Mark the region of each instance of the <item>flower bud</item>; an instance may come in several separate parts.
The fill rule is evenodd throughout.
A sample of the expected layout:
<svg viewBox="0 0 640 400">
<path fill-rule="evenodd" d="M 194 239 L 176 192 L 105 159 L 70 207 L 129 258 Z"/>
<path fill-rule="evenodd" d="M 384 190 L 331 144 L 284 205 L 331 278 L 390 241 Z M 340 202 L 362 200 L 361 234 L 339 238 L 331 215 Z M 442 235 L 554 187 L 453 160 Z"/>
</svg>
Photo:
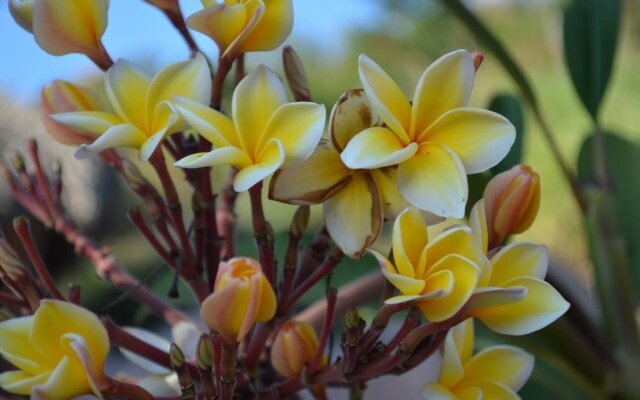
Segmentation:
<svg viewBox="0 0 640 400">
<path fill-rule="evenodd" d="M 299 57 L 295 51 L 291 46 L 286 46 L 283 50 L 283 60 L 284 70 L 288 85 L 291 90 L 296 101 L 310 101 L 311 97 L 307 78 L 305 70 Z"/>
<path fill-rule="evenodd" d="M 299 375 L 304 369 L 306 364 L 312 361 L 318 350 L 319 342 L 314 328 L 308 323 L 300 321 L 287 321 L 280 326 L 273 343 L 271 350 L 271 361 L 274 368 L 280 375 L 287 379 Z M 326 360 L 324 357 L 320 366 L 325 366 Z"/>
<path fill-rule="evenodd" d="M 310 206 L 300 206 L 295 212 L 290 225 L 290 231 L 293 235 L 297 237 L 301 237 L 304 233 L 308 226 L 310 217 Z"/>
<path fill-rule="evenodd" d="M 255 260 L 244 257 L 238 257 L 220 263 L 213 293 L 207 297 L 201 306 L 200 314 L 204 322 L 213 330 L 219 333 L 222 338 L 229 344 L 234 345 L 245 337 L 255 322 L 266 322 L 274 316 L 276 309 L 276 299 L 274 291 L 263 272 L 260 264 Z"/>
<path fill-rule="evenodd" d="M 530 227 L 538 212 L 540 201 L 540 176 L 527 165 L 516 165 L 510 170 L 497 175 L 488 184 L 484 193 L 485 206 L 489 239 L 489 249 L 498 246 L 506 240 L 509 235 L 523 232 Z"/>
<path fill-rule="evenodd" d="M 94 141 L 97 135 L 83 131 L 75 130 L 59 123 L 53 120 L 49 115 L 67 112 L 84 111 L 101 111 L 103 107 L 99 97 L 92 90 L 61 80 L 55 80 L 49 85 L 44 87 L 41 92 L 41 119 L 47 130 L 55 140 L 64 144 L 75 145 L 88 144 Z"/>
<path fill-rule="evenodd" d="M 32 25 L 32 30 L 36 41 L 43 50 L 53 55 L 62 55 L 72 53 L 78 53 L 85 54 L 101 66 L 110 61 L 101 42 L 101 38 L 107 28 L 107 15 L 109 0 L 33 0 Z"/>
<path fill-rule="evenodd" d="M 198 368 L 204 370 L 211 369 L 215 362 L 213 344 L 210 336 L 206 334 L 202 334 L 197 344 L 196 357 L 196 364 Z"/>
<path fill-rule="evenodd" d="M 10 13 L 17 24 L 27 31 L 32 32 L 33 16 L 33 10 L 34 0 L 9 0 L 9 9 Z"/>
</svg>

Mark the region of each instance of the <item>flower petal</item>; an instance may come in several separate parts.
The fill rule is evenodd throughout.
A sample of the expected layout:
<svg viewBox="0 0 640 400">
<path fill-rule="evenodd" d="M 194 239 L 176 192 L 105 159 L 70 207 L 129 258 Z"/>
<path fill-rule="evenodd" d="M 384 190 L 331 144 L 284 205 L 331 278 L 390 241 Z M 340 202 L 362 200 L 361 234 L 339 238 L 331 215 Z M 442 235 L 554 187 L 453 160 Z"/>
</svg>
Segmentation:
<svg viewBox="0 0 640 400">
<path fill-rule="evenodd" d="M 311 155 L 318 144 L 323 134 L 326 116 L 325 106 L 309 102 L 298 102 L 294 103 L 284 104 L 276 110 L 267 123 L 259 148 L 267 141 L 274 138 L 280 140 L 284 147 L 286 155 L 285 168 L 292 165 L 298 164 L 307 159 Z"/>
<path fill-rule="evenodd" d="M 411 206 L 400 192 L 397 182 L 397 168 L 388 167 L 390 168 L 378 169 L 369 170 L 375 181 L 381 196 L 385 218 L 389 220 L 393 220 L 405 209 Z M 425 217 L 425 221 L 429 220 Z"/>
<path fill-rule="evenodd" d="M 482 382 L 487 381 L 500 383 L 510 388 L 515 391 L 521 389 L 531 375 L 534 365 L 534 357 L 530 354 L 516 347 L 504 345 L 487 348 L 474 356 L 464 365 L 464 382 L 471 385 L 475 382 Z"/>
<path fill-rule="evenodd" d="M 442 385 L 438 383 L 428 383 L 422 388 L 421 395 L 424 400 L 458 400 L 458 398 L 446 388 Z"/>
<path fill-rule="evenodd" d="M 549 259 L 548 252 L 546 246 L 522 242 L 514 242 L 501 249 L 492 259 L 492 267 L 491 278 L 489 284 L 490 286 L 503 287 L 509 281 L 515 278 L 522 277 L 530 277 L 543 280 L 546 275 Z"/>
<path fill-rule="evenodd" d="M 428 241 L 428 237 L 427 228 L 421 213 L 415 207 L 410 207 L 403 211 L 394 222 L 392 237 L 393 256 L 398 272 L 402 275 L 414 278 L 422 278 L 422 276 L 416 275 L 416 271 L 420 269 L 419 262 L 423 251 Z"/>
<path fill-rule="evenodd" d="M 245 168 L 253 164 L 245 152 L 237 148 L 229 146 L 215 149 L 209 152 L 204 152 L 192 154 L 183 158 L 175 163 L 175 166 L 183 168 L 198 168 L 219 165 L 232 165 L 238 168 Z"/>
<path fill-rule="evenodd" d="M 236 175 L 233 185 L 235 191 L 240 192 L 247 190 L 259 182 L 263 180 L 272 174 L 282 166 L 286 158 L 284 147 L 281 141 L 277 139 L 273 139 L 267 142 L 265 146 L 258 155 L 257 163 L 251 165 L 241 169 Z"/>
<path fill-rule="evenodd" d="M 453 151 L 461 160 L 468 174 L 483 172 L 499 163 L 509 151 L 515 140 L 515 127 L 504 117 L 499 114 L 486 110 L 467 108 L 459 108 L 448 111 L 439 118 L 419 136 L 418 142 L 433 142 L 443 144 Z"/>
<path fill-rule="evenodd" d="M 494 331 L 502 334 L 513 335 L 525 335 L 543 328 L 557 319 L 566 312 L 570 305 L 551 285 L 544 281 L 533 278 L 524 277 L 514 279 L 506 283 L 509 287 L 521 286 L 527 289 L 527 296 L 519 301 L 509 304 L 496 306 L 475 311 L 471 313 Z"/>
<path fill-rule="evenodd" d="M 366 129 L 373 126 L 375 121 L 373 111 L 370 107 L 363 89 L 353 89 L 345 92 L 337 101 L 332 110 L 329 123 L 330 136 L 333 144 L 339 151 L 344 149 L 353 136 Z"/>
<path fill-rule="evenodd" d="M 345 164 L 352 169 L 370 169 L 386 167 L 399 164 L 408 159 L 415 154 L 419 146 L 415 143 L 411 143 L 406 146 L 399 140 L 397 135 L 387 128 L 379 127 L 368 128 L 354 136 L 349 142 L 341 154 L 341 158 Z"/>
<path fill-rule="evenodd" d="M 372 107 L 380 117 L 398 136 L 401 141 L 407 143 L 411 141 L 409 132 L 411 116 L 411 106 L 407 98 L 402 91 L 392 79 L 373 61 L 362 53 L 359 57 L 359 72 L 360 80 L 369 101 Z"/>
<path fill-rule="evenodd" d="M 63 357 L 50 374 L 48 379 L 44 384 L 33 387 L 31 399 L 38 400 L 56 400 L 71 399 L 85 394 L 89 394 L 93 392 L 86 373 L 81 363 L 75 357 L 67 356 Z"/>
<path fill-rule="evenodd" d="M 252 155 L 258 151 L 258 144 L 262 141 L 262 137 L 269 120 L 277 109 L 287 102 L 286 90 L 280 80 L 267 66 L 261 65 L 256 69 L 247 75 L 238 85 L 233 93 L 232 104 L 233 121 L 241 142 L 248 154 Z"/>
<path fill-rule="evenodd" d="M 422 75 L 417 85 L 413 101 L 411 117 L 411 131 L 417 136 L 433 123 L 440 116 L 451 109 L 467 106 L 471 93 L 475 76 L 475 69 L 472 55 L 466 50 L 456 50 L 441 57 L 429 66 Z"/>
<path fill-rule="evenodd" d="M 353 179 L 324 203 L 323 208 L 327 229 L 335 243 L 341 248 L 344 253 L 354 258 L 359 258 L 363 253 L 379 236 L 383 223 L 383 212 L 379 193 L 371 176 L 365 172 L 357 172 L 353 175 Z"/>
<path fill-rule="evenodd" d="M 483 382 L 479 382 L 473 386 L 480 390 L 482 394 L 482 399 L 503 400 L 521 400 L 517 393 L 512 389 L 505 385 L 492 381 L 485 381 Z"/>
<path fill-rule="evenodd" d="M 117 147 L 123 147 L 140 148 L 148 138 L 140 129 L 130 124 L 122 124 L 113 126 L 107 130 L 90 145 L 81 145 L 75 153 L 75 157 L 79 159 L 87 158 L 93 154 L 109 149 Z"/>
<path fill-rule="evenodd" d="M 439 271 L 449 271 L 453 274 L 454 280 L 453 287 L 449 295 L 444 297 L 425 301 L 418 304 L 418 306 L 428 321 L 436 322 L 445 320 L 453 316 L 461 309 L 471 296 L 477 284 L 480 272 L 479 267 L 469 260 L 463 257 L 453 254 L 451 254 L 438 262 L 429 273 L 429 275 L 434 274 Z"/>
<path fill-rule="evenodd" d="M 8 319 L 0 323 L 0 354 L 9 362 L 15 366 L 31 375 L 38 375 L 50 370 L 51 364 L 56 362 L 53 359 L 42 353 L 29 342 L 29 335 L 33 321 L 33 316 Z"/>
<path fill-rule="evenodd" d="M 428 262 L 427 273 L 438 262 L 445 257 L 451 254 L 456 254 L 471 260 L 474 264 L 483 269 L 488 267 L 486 258 L 468 228 L 459 226 L 446 230 L 431 240 L 427 246 L 427 252 L 426 257 Z"/>
<path fill-rule="evenodd" d="M 488 251 L 488 232 L 485 205 L 484 199 L 479 199 L 476 203 L 472 208 L 469 218 L 469 225 L 472 231 L 474 236 L 481 244 L 483 253 Z"/>
<path fill-rule="evenodd" d="M 351 178 L 352 172 L 342 162 L 339 154 L 327 141 L 322 141 L 311 156 L 305 161 L 294 167 L 282 169 L 276 172 L 270 182 L 269 198 L 275 200 L 291 204 L 306 205 L 322 203 L 342 188 Z"/>
<path fill-rule="evenodd" d="M 123 124 L 123 120 L 117 116 L 109 113 L 97 111 L 80 111 L 76 112 L 70 112 L 49 115 L 54 121 L 74 129 L 98 135 L 102 134 L 115 125 Z"/>
<path fill-rule="evenodd" d="M 226 50 L 241 33 L 245 28 L 248 18 L 246 6 L 242 3 L 229 6 L 223 3 L 208 7 L 206 7 L 192 15 L 187 19 L 187 23 L 191 28 L 208 36 L 216 43 L 222 53 Z"/>
<path fill-rule="evenodd" d="M 265 1 L 264 14 L 258 21 L 255 26 L 242 44 L 239 44 L 238 52 L 259 51 L 267 51 L 272 50 L 279 46 L 287 37 L 291 32 L 293 25 L 293 9 L 292 0 L 271 0 Z"/>
<path fill-rule="evenodd" d="M 466 175 L 463 165 L 457 156 L 447 148 L 438 144 L 421 145 L 417 154 L 398 166 L 398 183 L 400 191 L 409 202 L 419 208 L 444 217 L 463 218 L 466 203 L 468 196 L 468 187 Z"/>
<path fill-rule="evenodd" d="M 485 287 L 477 288 L 468 302 L 466 308 L 467 312 L 474 313 L 476 310 L 509 304 L 519 301 L 525 298 L 527 294 L 527 288 L 520 286 L 515 286 L 506 288 L 492 287 Z"/>
<path fill-rule="evenodd" d="M 0 387 L 5 391 L 15 394 L 28 395 L 32 393 L 34 386 L 42 385 L 46 383 L 51 373 L 48 372 L 37 375 L 32 375 L 23 371 L 8 371 L 0 374 Z"/>
<path fill-rule="evenodd" d="M 169 65 L 158 72 L 150 84 L 148 94 L 146 100 L 147 109 L 149 114 L 156 109 L 157 105 L 165 101 L 173 101 L 174 96 L 178 96 L 187 98 L 203 104 L 208 104 L 210 98 L 212 85 L 211 78 L 211 74 L 208 63 L 202 54 L 198 53 L 194 58 Z M 154 115 L 147 115 L 147 118 L 154 118 Z M 150 126 L 153 121 L 149 121 Z"/>
<path fill-rule="evenodd" d="M 474 341 L 475 337 L 474 332 L 474 322 L 472 318 L 468 318 L 463 322 L 457 325 L 450 330 L 451 335 L 459 356 L 463 364 L 467 362 L 472 356 L 474 348 Z"/>
<path fill-rule="evenodd" d="M 375 256 L 381 268 L 381 271 L 385 278 L 393 285 L 404 295 L 412 295 L 419 296 L 422 292 L 425 286 L 425 281 L 421 279 L 417 279 L 410 276 L 398 274 L 395 266 L 383 255 L 373 250 L 368 251 Z"/>
<path fill-rule="evenodd" d="M 171 373 L 172 371 L 137 354 L 123 348 L 120 349 L 121 354 L 129 361 L 150 374 L 161 375 L 165 375 Z M 135 327 L 124 327 L 123 329 L 130 334 L 135 337 L 156 348 L 166 352 L 170 347 L 171 343 L 166 339 L 150 331 Z"/>
<path fill-rule="evenodd" d="M 126 122 L 145 130 L 147 123 L 147 110 L 145 102 L 149 85 L 151 80 L 145 72 L 136 66 L 124 60 L 119 60 L 107 71 L 104 83 L 105 85 L 105 90 L 111 105 L 121 119 Z"/>
<path fill-rule="evenodd" d="M 223 147 L 228 146 L 241 147 L 239 143 L 232 120 L 220 112 L 198 102 L 182 97 L 175 97 L 173 103 L 183 119 L 203 137 L 217 147 Z"/>
<path fill-rule="evenodd" d="M 443 349 L 442 360 L 439 381 L 443 386 L 451 388 L 456 386 L 456 385 L 462 378 L 464 374 L 464 369 L 463 367 L 464 361 L 461 354 L 462 350 L 460 342 L 455 339 L 461 336 L 461 333 L 465 333 L 466 329 L 465 323 L 454 326 L 446 335 Z M 471 333 L 473 336 L 473 326 L 471 326 Z"/>
</svg>

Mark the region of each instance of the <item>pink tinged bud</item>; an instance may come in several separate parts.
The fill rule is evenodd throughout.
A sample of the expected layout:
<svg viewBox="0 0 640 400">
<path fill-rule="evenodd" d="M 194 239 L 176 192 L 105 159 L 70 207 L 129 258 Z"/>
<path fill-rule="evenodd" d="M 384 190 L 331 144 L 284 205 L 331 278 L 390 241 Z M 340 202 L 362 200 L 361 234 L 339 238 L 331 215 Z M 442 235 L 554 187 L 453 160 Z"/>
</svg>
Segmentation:
<svg viewBox="0 0 640 400">
<path fill-rule="evenodd" d="M 308 363 L 312 361 L 316 354 L 319 344 L 315 330 L 310 324 L 300 321 L 287 321 L 280 326 L 273 343 L 271 350 L 271 361 L 274 368 L 281 376 L 288 379 L 296 376 L 300 374 Z M 326 365 L 326 359 L 323 358 L 321 366 Z"/>
<path fill-rule="evenodd" d="M 242 341 L 255 323 L 268 321 L 274 316 L 276 309 L 276 298 L 273 290 L 257 261 L 249 258 L 239 257 L 220 263 L 213 293 L 207 297 L 201 306 L 200 313 L 203 320 L 211 329 L 219 333 L 227 343 L 232 344 Z"/>
<path fill-rule="evenodd" d="M 518 165 L 507 171 L 502 173 L 493 178 L 486 187 L 484 194 L 489 240 L 489 250 L 503 243 L 509 235 L 523 232 L 531 226 L 538 212 L 540 201 L 540 176 L 527 165 Z"/>
<path fill-rule="evenodd" d="M 101 111 L 103 107 L 98 95 L 88 88 L 75 85 L 69 82 L 58 80 L 54 80 L 51 84 L 45 87 L 41 91 L 41 118 L 43 123 L 47 130 L 55 140 L 64 144 L 74 145 L 89 144 L 94 141 L 97 135 L 82 131 L 72 129 L 53 120 L 50 116 L 52 114 L 81 111 Z"/>
<path fill-rule="evenodd" d="M 475 70 L 478 71 L 484 59 L 484 54 L 478 51 L 475 51 L 471 53 Z"/>
<path fill-rule="evenodd" d="M 32 32 L 33 16 L 33 8 L 34 0 L 9 0 L 9 10 L 11 15 L 17 24 L 27 31 Z"/>
</svg>

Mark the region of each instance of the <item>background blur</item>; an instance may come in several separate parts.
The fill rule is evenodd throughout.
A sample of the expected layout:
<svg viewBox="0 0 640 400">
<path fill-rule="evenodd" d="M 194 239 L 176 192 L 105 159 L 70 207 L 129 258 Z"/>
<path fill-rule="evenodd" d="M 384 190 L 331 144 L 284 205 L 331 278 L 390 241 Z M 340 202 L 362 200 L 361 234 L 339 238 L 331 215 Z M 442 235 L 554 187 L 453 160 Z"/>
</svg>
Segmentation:
<svg viewBox="0 0 640 400">
<path fill-rule="evenodd" d="M 443 9 L 438 2 L 427 0 L 296 0 L 294 30 L 287 42 L 297 50 L 306 66 L 314 99 L 330 108 L 344 90 L 360 86 L 357 75 L 357 54 L 365 53 L 382 66 L 410 97 L 421 73 L 428 64 L 444 53 L 460 48 L 482 50 L 465 27 Z M 126 211 L 137 202 L 114 176 L 97 162 L 74 160 L 72 149 L 56 144 L 43 131 L 36 111 L 40 88 L 55 78 L 95 83 L 101 74 L 84 56 L 53 57 L 40 50 L 30 34 L 21 30 L 10 17 L 5 0 L 0 1 L 0 143 L 4 155 L 23 148 L 27 137 L 39 137 L 49 160 L 62 158 L 67 203 L 72 214 L 101 243 L 111 248 L 121 261 L 140 277 L 145 278 L 162 293 L 166 292 L 170 275 L 164 270 L 157 272 L 158 260 L 144 240 L 135 233 L 126 218 Z M 533 84 L 543 112 L 558 135 L 561 148 L 571 162 L 575 164 L 581 142 L 590 132 L 589 116 L 580 103 L 563 60 L 562 15 L 566 2 L 551 0 L 477 0 L 466 2 L 502 41 Z M 592 282 L 582 223 L 574 203 L 535 121 L 525 113 L 524 159 L 542 176 L 543 196 L 538 220 L 521 238 L 548 245 L 555 267 L 574 275 L 579 294 L 589 301 Z M 114 59 L 125 58 L 153 72 L 165 64 L 188 57 L 187 48 L 162 14 L 146 3 L 136 0 L 111 0 L 110 22 L 103 42 Z M 626 1 L 616 59 L 611 80 L 601 111 L 602 125 L 635 143 L 640 143 L 640 1 Z M 62 242 L 42 233 L 45 253 L 60 282 L 77 282 L 92 289 L 83 291 L 94 310 L 111 312 L 122 323 L 153 322 L 144 310 L 133 310 L 126 301 L 107 304 L 119 294 L 97 280 L 90 265 L 73 257 L 73 252 Z M 500 93 L 518 94 L 518 90 L 498 62 L 486 51 L 485 58 L 477 77 L 471 105 L 486 108 L 493 97 Z M 287 228 L 294 207 L 268 202 L 267 217 L 278 232 Z M 239 204 L 240 233 L 245 239 L 240 251 L 250 255 L 253 251 L 253 244 L 248 231 L 247 199 L 241 197 Z M 9 230 L 11 217 L 20 212 L 8 197 L 6 188 L 0 187 L 0 221 L 5 231 Z M 278 72 L 282 70 L 279 50 L 265 54 L 248 54 L 248 69 L 262 62 Z M 360 275 L 377 268 L 373 262 L 338 268 L 339 280 Z M 194 32 L 198 44 L 212 60 L 216 55 L 213 44 L 208 38 Z M 200 8 L 199 0 L 181 0 L 183 11 L 187 16 Z M 316 214 L 313 229 L 321 222 Z M 184 198 L 187 204 L 191 195 L 185 191 Z M 190 305 L 189 299 L 181 298 L 179 302 Z"/>
</svg>

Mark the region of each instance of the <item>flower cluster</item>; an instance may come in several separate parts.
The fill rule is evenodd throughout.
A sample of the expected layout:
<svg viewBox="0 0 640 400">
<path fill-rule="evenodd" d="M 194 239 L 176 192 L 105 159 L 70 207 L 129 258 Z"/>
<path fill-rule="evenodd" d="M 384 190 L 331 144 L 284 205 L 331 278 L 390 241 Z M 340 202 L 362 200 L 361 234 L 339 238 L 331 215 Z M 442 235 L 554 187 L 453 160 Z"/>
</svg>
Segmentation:
<svg viewBox="0 0 640 400">
<path fill-rule="evenodd" d="M 4 164 L 1 171 L 16 198 L 38 219 L 55 228 L 96 266 L 99 276 L 122 289 L 173 326 L 175 344 L 135 327 L 123 328 L 80 307 L 79 287 L 70 289 L 67 302 L 49 274 L 23 221 L 15 226 L 39 278 L 34 282 L 8 245 L 0 241 L 0 280 L 8 290 L 0 293 L 11 317 L 0 323 L 0 354 L 18 370 L 0 374 L 2 390 L 35 398 L 64 399 L 91 393 L 99 397 L 143 399 L 181 394 L 183 398 L 285 397 L 306 387 L 322 399 L 327 385 L 336 383 L 358 386 L 379 375 L 407 371 L 434 353 L 444 341 L 440 380 L 423 387 L 424 399 L 515 398 L 533 369 L 533 356 L 517 348 L 497 345 L 473 355 L 474 318 L 499 334 L 524 335 L 543 328 L 559 318 L 570 307 L 561 294 L 544 280 L 549 262 L 546 247 L 528 242 L 508 242 L 510 236 L 525 231 L 536 217 L 540 196 L 540 178 L 529 166 L 519 165 L 493 178 L 468 216 L 464 215 L 469 198 L 467 175 L 487 171 L 505 158 L 516 138 L 515 127 L 501 114 L 468 106 L 481 55 L 462 49 L 446 54 L 425 69 L 410 100 L 382 68 L 364 54 L 357 60 L 361 88 L 346 91 L 334 105 L 327 121 L 325 106 L 312 101 L 302 63 L 290 47 L 285 50 L 286 80 L 296 100 L 290 102 L 284 82 L 264 64 L 245 74 L 243 58 L 246 52 L 274 50 L 289 36 L 293 21 L 292 0 L 202 0 L 203 9 L 184 19 L 176 0 L 147 0 L 168 16 L 192 50 L 191 58 L 166 66 L 152 76 L 126 59 L 113 63 L 101 40 L 107 24 L 108 0 L 9 0 L 10 12 L 44 50 L 54 55 L 82 52 L 104 70 L 104 98 L 92 89 L 58 79 L 42 90 L 42 120 L 54 139 L 77 147 L 77 159 L 98 155 L 120 174 L 142 199 L 153 228 L 137 208 L 128 216 L 165 264 L 188 285 L 198 303 L 200 321 L 196 321 L 146 289 L 68 220 L 60 197 L 61 183 L 50 181 L 42 169 L 35 144 L 29 147 L 36 173 L 30 174 L 20 161 L 13 164 L 22 186 Z M 334 270 L 345 255 L 359 260 L 368 252 L 374 255 L 388 284 L 375 318 L 368 328 L 355 309 L 349 310 L 341 345 L 344 355 L 333 360 L 325 352 L 339 308 L 336 289 L 328 288 L 318 321 L 296 307 L 305 293 Z M 268 184 L 268 199 L 299 206 L 292 220 L 283 266 L 278 264 L 274 244 L 275 238 L 263 208 L 262 189 Z M 256 259 L 236 254 L 234 243 L 234 201 L 240 192 L 249 192 Z M 153 375 L 133 383 L 109 378 L 102 373 L 110 344 L 120 348 L 127 359 L 142 366 Z M 184 210 L 164 155 L 166 151 L 191 187 L 193 219 L 187 228 Z M 124 147 L 137 149 L 141 163 L 149 162 L 160 179 L 162 193 L 117 150 Z M 324 224 L 303 253 L 301 242 L 308 223 L 310 205 L 322 205 Z M 208 35 L 220 50 L 215 68 L 198 49 L 187 27 Z M 407 310 L 405 322 L 391 341 L 378 343 L 391 316 Z M 213 191 L 211 168 L 232 166 L 227 186 L 218 194 Z M 221 106 L 225 80 L 233 65 L 237 74 L 228 115 Z M 393 227 L 390 255 L 373 249 L 387 220 Z M 175 281 L 169 294 L 179 295 Z"/>
</svg>

